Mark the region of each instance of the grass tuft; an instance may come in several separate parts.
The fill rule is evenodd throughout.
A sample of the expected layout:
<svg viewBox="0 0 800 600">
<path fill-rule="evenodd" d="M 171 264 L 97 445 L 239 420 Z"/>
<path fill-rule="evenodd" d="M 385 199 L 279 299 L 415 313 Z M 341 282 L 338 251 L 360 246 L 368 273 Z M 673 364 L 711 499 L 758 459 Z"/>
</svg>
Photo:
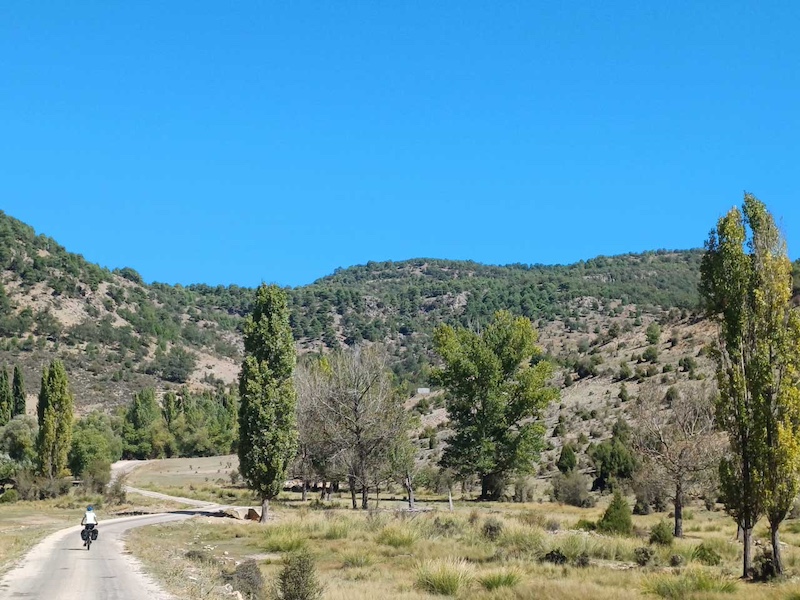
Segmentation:
<svg viewBox="0 0 800 600">
<path fill-rule="evenodd" d="M 713 575 L 701 570 L 690 570 L 678 575 L 666 575 L 653 578 L 646 582 L 645 591 L 659 596 L 668 600 L 682 600 L 696 593 L 733 593 L 736 589 L 736 583 L 719 575 Z"/>
<path fill-rule="evenodd" d="M 264 541 L 260 544 L 263 549 L 269 552 L 296 552 L 305 548 L 307 543 L 306 537 L 295 528 L 291 528 L 287 526 L 275 526 L 266 528 Z"/>
<path fill-rule="evenodd" d="M 364 552 L 354 551 L 356 552 L 350 552 L 343 555 L 343 568 L 361 568 L 370 566 L 373 564 L 374 560 L 371 554 Z"/>
<path fill-rule="evenodd" d="M 389 525 L 382 529 L 376 538 L 378 543 L 390 546 L 395 548 L 408 547 L 412 546 L 415 542 L 417 538 L 417 534 L 414 530 L 407 528 L 403 528 L 396 525 Z"/>
<path fill-rule="evenodd" d="M 489 591 L 505 587 L 515 587 L 521 580 L 521 573 L 515 569 L 508 569 L 510 570 L 499 571 L 488 573 L 483 575 L 479 578 L 479 582 L 483 588 Z"/>
<path fill-rule="evenodd" d="M 454 596 L 462 589 L 470 585 L 474 577 L 471 567 L 464 559 L 447 558 L 442 560 L 428 561 L 422 564 L 417 568 L 416 575 L 417 586 L 422 590 L 432 594 Z"/>
</svg>

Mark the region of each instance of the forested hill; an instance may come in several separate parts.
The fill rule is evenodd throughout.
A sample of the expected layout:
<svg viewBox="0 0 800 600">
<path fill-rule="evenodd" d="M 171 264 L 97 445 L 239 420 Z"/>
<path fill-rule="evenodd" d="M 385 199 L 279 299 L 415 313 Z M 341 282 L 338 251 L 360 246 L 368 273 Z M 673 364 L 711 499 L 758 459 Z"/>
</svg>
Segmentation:
<svg viewBox="0 0 800 600">
<path fill-rule="evenodd" d="M 243 287 L 147 285 L 133 268 L 110 270 L 94 265 L 19 221 L 0 212 L 0 362 L 22 365 L 26 373 L 29 393 L 33 394 L 41 366 L 56 355 L 64 358 L 81 405 L 127 401 L 133 392 L 147 385 L 162 387 L 187 383 L 200 387 L 235 381 L 240 359 L 241 343 L 238 328 L 251 303 L 255 291 Z M 368 342 L 387 342 L 397 358 L 397 373 L 421 383 L 419 374 L 429 355 L 429 334 L 438 322 L 481 325 L 498 309 L 508 309 L 544 324 L 556 320 L 576 326 L 581 317 L 578 305 L 591 298 L 610 312 L 613 306 L 634 305 L 641 311 L 696 308 L 701 250 L 660 251 L 594 259 L 566 266 L 521 265 L 487 266 L 472 262 L 424 259 L 395 262 L 376 262 L 340 270 L 307 286 L 288 290 L 292 309 L 292 325 L 300 350 Z"/>
</svg>

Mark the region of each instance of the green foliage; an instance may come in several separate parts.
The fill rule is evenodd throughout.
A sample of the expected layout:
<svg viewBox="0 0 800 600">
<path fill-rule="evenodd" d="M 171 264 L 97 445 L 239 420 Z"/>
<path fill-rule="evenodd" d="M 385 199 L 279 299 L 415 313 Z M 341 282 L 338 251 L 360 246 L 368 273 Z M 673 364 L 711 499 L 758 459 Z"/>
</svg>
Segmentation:
<svg viewBox="0 0 800 600">
<path fill-rule="evenodd" d="M 26 411 L 26 397 L 24 384 L 24 380 L 21 369 L 17 366 L 15 366 L 13 372 L 13 383 L 12 387 L 13 407 L 12 416 L 24 415 Z"/>
<path fill-rule="evenodd" d="M 26 415 L 17 415 L 7 425 L 0 430 L 0 449 L 7 453 L 11 459 L 25 467 L 30 467 L 36 459 L 36 448 L 37 426 L 34 418 Z"/>
<path fill-rule="evenodd" d="M 558 396 L 558 390 L 546 385 L 552 374 L 552 365 L 541 359 L 541 352 L 536 345 L 537 335 L 529 320 L 500 310 L 481 334 L 444 325 L 437 328 L 434 337 L 435 348 L 445 365 L 434 372 L 434 379 L 448 390 L 447 410 L 454 432 L 442 457 L 442 465 L 466 476 L 478 474 L 481 480 L 482 497 L 496 499 L 501 496 L 508 474 L 531 472 L 535 458 L 542 446 L 543 429 L 536 421 L 548 404 Z"/>
<path fill-rule="evenodd" d="M 577 465 L 577 459 L 574 450 L 570 444 L 566 444 L 563 446 L 556 465 L 560 472 L 565 474 L 574 470 Z"/>
<path fill-rule="evenodd" d="M 167 381 L 179 383 L 185 383 L 189 378 L 195 368 L 197 363 L 197 359 L 196 355 L 180 346 L 175 345 L 166 353 L 157 350 L 154 360 L 148 368 L 147 372 L 159 374 L 161 378 Z"/>
<path fill-rule="evenodd" d="M 617 377 L 618 381 L 624 381 L 633 378 L 633 372 L 630 366 L 627 361 L 620 361 L 620 368 Z"/>
<path fill-rule="evenodd" d="M 14 503 L 20 500 L 18 491 L 12 488 L 4 491 L 0 496 L 0 503 L 6 504 L 7 503 Z"/>
<path fill-rule="evenodd" d="M 627 402 L 630 398 L 629 392 L 628 392 L 627 388 L 623 382 L 620 386 L 620 389 L 618 394 L 618 398 L 623 402 Z"/>
<path fill-rule="evenodd" d="M 73 421 L 73 408 L 74 402 L 63 363 L 55 359 L 43 372 L 37 410 L 39 427 L 36 448 L 38 470 L 39 474 L 52 480 L 62 476 L 66 471 L 69 451 L 71 446 Z"/>
<path fill-rule="evenodd" d="M 315 600 L 322 597 L 323 588 L 318 580 L 315 562 L 311 554 L 306 551 L 299 551 L 288 555 L 284 560 L 284 565 L 277 578 L 273 592 L 273 600 Z"/>
<path fill-rule="evenodd" d="M 721 564 L 722 558 L 720 554 L 713 548 L 704 542 L 695 547 L 692 553 L 692 559 L 706 566 L 717 566 Z"/>
<path fill-rule="evenodd" d="M 652 526 L 650 530 L 649 541 L 650 544 L 654 544 L 666 546 L 671 546 L 674 540 L 673 528 L 667 521 L 663 520 Z"/>
<path fill-rule="evenodd" d="M 232 586 L 234 590 L 239 591 L 246 600 L 261 600 L 265 598 L 266 591 L 265 582 L 262 574 L 257 562 L 252 559 L 248 559 L 237 565 L 232 573 L 226 578 Z"/>
<path fill-rule="evenodd" d="M 589 447 L 587 454 L 595 468 L 596 474 L 594 489 L 604 490 L 613 486 L 614 481 L 629 479 L 633 474 L 636 468 L 636 462 L 627 439 L 624 435 L 615 435 L 610 439 Z"/>
<path fill-rule="evenodd" d="M 726 510 L 746 532 L 745 543 L 749 544 L 749 533 L 763 513 L 776 533 L 798 493 L 797 461 L 800 457 L 800 389 L 795 385 L 800 368 L 800 314 L 792 305 L 792 268 L 781 233 L 764 204 L 750 194 L 745 194 L 743 209 L 734 208 L 718 221 L 717 228 L 710 233 L 701 265 L 701 293 L 707 314 L 720 324 L 721 336 L 719 350 L 715 352 L 719 393 L 715 408 L 718 425 L 727 432 L 731 451 L 720 467 L 720 485 Z M 743 574 L 748 576 L 749 547 L 744 553 Z M 776 570 L 783 571 L 780 561 L 776 559 Z"/>
<path fill-rule="evenodd" d="M 645 566 L 651 562 L 655 554 L 655 552 L 652 548 L 645 546 L 639 547 L 634 550 L 634 559 L 638 566 Z"/>
<path fill-rule="evenodd" d="M 76 477 L 86 477 L 85 472 L 92 466 L 91 478 L 95 480 L 107 478 L 101 475 L 103 470 L 102 464 L 108 465 L 121 458 L 123 450 L 123 440 L 114 430 L 111 416 L 95 411 L 82 418 L 75 423 L 71 447 L 69 455 L 69 468 Z"/>
<path fill-rule="evenodd" d="M 554 500 L 573 506 L 585 508 L 595 505 L 589 493 L 589 488 L 587 477 L 577 471 L 573 470 L 565 474 L 559 474 L 552 479 L 553 497 Z"/>
<path fill-rule="evenodd" d="M 4 367 L 0 372 L 0 427 L 5 425 L 12 419 L 14 406 L 11 384 L 7 370 Z"/>
<path fill-rule="evenodd" d="M 653 321 L 648 326 L 645 333 L 646 335 L 647 343 L 651 345 L 656 345 L 659 343 L 661 334 L 661 328 L 657 322 Z"/>
<path fill-rule="evenodd" d="M 633 528 L 631 510 L 626 500 L 619 491 L 615 491 L 612 501 L 597 524 L 598 531 L 608 534 L 631 535 Z"/>
<path fill-rule="evenodd" d="M 240 401 L 239 416 L 240 439 L 238 449 L 241 473 L 250 488 L 259 493 L 264 502 L 278 495 L 282 488 L 290 461 L 294 458 L 297 447 L 296 394 L 292 377 L 296 360 L 294 344 L 290 327 L 286 294 L 276 286 L 262 285 L 258 291 L 253 313 L 246 320 L 244 327 L 245 358 L 239 380 Z"/>
<path fill-rule="evenodd" d="M 657 346 L 651 345 L 646 348 L 642 355 L 642 360 L 649 362 L 654 363 L 658 361 L 659 352 Z"/>
</svg>

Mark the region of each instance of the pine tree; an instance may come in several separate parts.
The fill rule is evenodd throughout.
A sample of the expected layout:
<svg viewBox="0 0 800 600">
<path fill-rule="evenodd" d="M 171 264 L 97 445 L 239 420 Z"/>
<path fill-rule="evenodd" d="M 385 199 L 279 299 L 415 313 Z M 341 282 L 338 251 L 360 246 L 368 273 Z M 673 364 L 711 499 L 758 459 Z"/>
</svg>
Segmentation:
<svg viewBox="0 0 800 600">
<path fill-rule="evenodd" d="M 244 324 L 245 357 L 239 379 L 240 396 L 239 417 L 240 440 L 238 450 L 241 474 L 250 488 L 259 493 L 262 501 L 261 523 L 268 519 L 269 501 L 278 495 L 283 488 L 288 467 L 297 450 L 296 393 L 293 378 L 296 356 L 289 320 L 289 313 L 286 294 L 277 286 L 262 284 L 258 290 L 253 311 Z"/>
<path fill-rule="evenodd" d="M 13 387 L 12 391 L 13 401 L 13 416 L 22 415 L 26 414 L 26 396 L 23 377 L 21 369 L 15 365 L 13 373 Z"/>
<path fill-rule="evenodd" d="M 574 450 L 570 444 L 565 444 L 563 447 L 556 465 L 560 472 L 566 474 L 574 470 L 577 465 L 577 459 Z"/>
<path fill-rule="evenodd" d="M 66 470 L 69 450 L 71 445 L 73 420 L 73 397 L 70 391 L 66 372 L 62 362 L 56 359 L 43 372 L 37 410 L 39 426 L 37 442 L 38 469 L 41 475 L 54 479 L 63 475 Z"/>
<path fill-rule="evenodd" d="M 13 400 L 11 386 L 7 369 L 3 368 L 0 372 L 0 427 L 5 425 L 12 419 L 13 405 Z"/>
</svg>

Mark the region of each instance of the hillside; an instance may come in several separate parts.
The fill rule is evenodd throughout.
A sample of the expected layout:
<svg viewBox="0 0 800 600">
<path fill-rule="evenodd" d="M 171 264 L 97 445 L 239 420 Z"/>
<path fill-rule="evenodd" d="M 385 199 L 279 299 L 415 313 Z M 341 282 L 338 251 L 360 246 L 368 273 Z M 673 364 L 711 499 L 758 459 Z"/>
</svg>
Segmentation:
<svg viewBox="0 0 800 600">
<path fill-rule="evenodd" d="M 395 371 L 410 389 L 426 382 L 425 371 L 430 355 L 429 336 L 435 325 L 442 322 L 480 327 L 501 307 L 531 318 L 541 330 L 544 348 L 569 369 L 581 371 L 581 360 L 589 360 L 587 344 L 599 344 L 602 336 L 643 336 L 644 327 L 655 318 L 681 332 L 696 306 L 701 251 L 665 251 L 597 258 L 565 266 L 524 265 L 488 266 L 472 262 L 431 259 L 373 263 L 340 270 L 307 286 L 289 289 L 292 325 L 300 352 L 363 342 L 387 342 L 396 358 Z M 94 265 L 12 217 L 0 213 L 0 362 L 24 367 L 29 395 L 36 393 L 42 365 L 56 355 L 65 360 L 80 408 L 126 402 L 134 392 L 146 386 L 165 387 L 187 384 L 198 388 L 235 381 L 241 356 L 241 343 L 238 328 L 252 303 L 253 289 L 228 286 L 146 284 L 135 270 L 126 267 L 112 271 Z M 612 352 L 607 340 L 598 354 Z"/>
</svg>

